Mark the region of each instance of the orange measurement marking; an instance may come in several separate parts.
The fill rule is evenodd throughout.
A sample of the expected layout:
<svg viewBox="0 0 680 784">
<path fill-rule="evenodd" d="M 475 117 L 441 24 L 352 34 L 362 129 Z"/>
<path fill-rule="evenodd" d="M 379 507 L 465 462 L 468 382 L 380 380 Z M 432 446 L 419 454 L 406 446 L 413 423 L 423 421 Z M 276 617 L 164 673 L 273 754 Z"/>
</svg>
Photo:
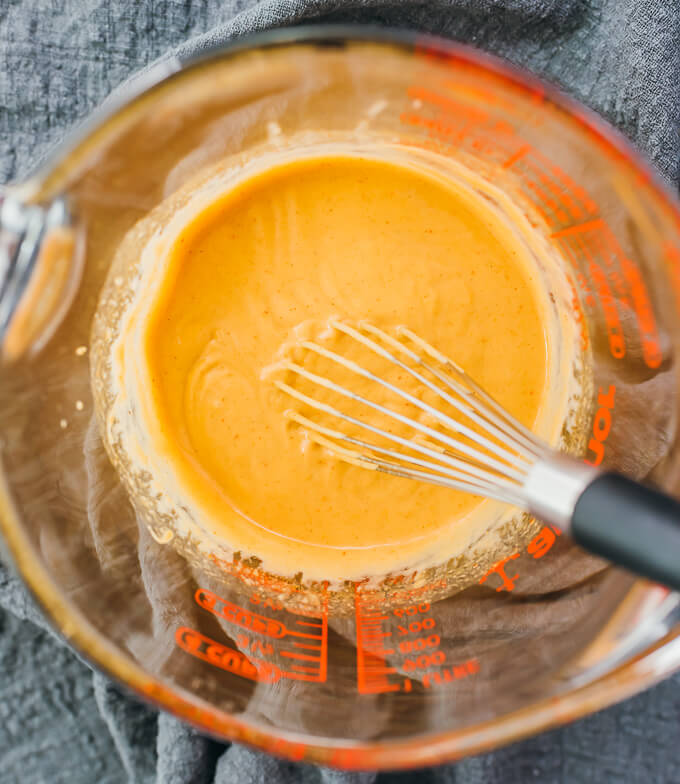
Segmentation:
<svg viewBox="0 0 680 784">
<path fill-rule="evenodd" d="M 445 662 L 446 656 L 444 652 L 440 650 L 438 650 L 432 653 L 424 653 L 418 656 L 414 659 L 405 659 L 402 664 L 403 669 L 410 672 L 419 669 L 429 669 L 435 666 L 443 664 Z"/>
<path fill-rule="evenodd" d="M 394 615 L 401 618 L 405 616 L 415 616 L 419 614 L 428 613 L 431 607 L 429 602 L 425 602 L 420 604 L 407 607 L 398 608 L 393 611 Z"/>
<path fill-rule="evenodd" d="M 253 594 L 250 598 L 250 601 L 254 604 L 262 606 L 262 609 L 271 609 L 277 611 L 283 610 L 284 608 L 283 603 L 269 597 L 262 597 L 257 594 Z"/>
<path fill-rule="evenodd" d="M 616 303 L 610 287 L 606 274 L 595 260 L 587 242 L 583 239 L 581 234 L 576 237 L 583 254 L 589 262 L 588 270 L 598 296 L 607 327 L 610 351 L 613 357 L 619 359 L 624 357 L 626 353 L 625 341 Z"/>
<path fill-rule="evenodd" d="M 479 126 L 464 121 L 457 121 L 450 115 L 441 115 L 435 118 L 425 116 L 412 112 L 405 112 L 400 116 L 400 120 L 404 125 L 426 128 L 429 138 L 416 140 L 408 138 L 404 139 L 404 143 L 435 151 L 444 154 L 449 154 L 452 148 L 460 148 L 467 142 L 468 146 L 480 157 L 501 161 L 507 158 L 508 150 L 492 135 L 485 135 Z"/>
<path fill-rule="evenodd" d="M 564 251 L 567 258 L 574 268 L 581 288 L 585 291 L 587 290 L 586 280 L 579 268 L 579 264 L 576 252 L 568 237 L 566 238 L 557 238 L 559 247 Z"/>
<path fill-rule="evenodd" d="M 476 659 L 471 659 L 460 664 L 454 665 L 438 671 L 426 673 L 423 677 L 422 682 L 425 689 L 430 689 L 433 687 L 438 686 L 475 675 L 479 672 L 480 668 L 479 663 Z"/>
<path fill-rule="evenodd" d="M 603 220 L 599 220 L 594 227 L 595 231 L 594 235 L 602 250 L 610 253 L 618 263 L 621 271 L 612 269 L 610 273 L 611 279 L 618 287 L 623 305 L 630 307 L 629 297 L 632 302 L 632 308 L 636 316 L 642 349 L 642 356 L 647 366 L 653 369 L 658 368 L 663 359 L 655 315 L 646 285 L 638 267 L 625 253 L 612 230 Z"/>
<path fill-rule="evenodd" d="M 186 652 L 195 657 L 234 674 L 255 681 L 273 683 L 279 680 L 282 674 L 278 667 L 272 663 L 247 657 L 241 652 L 226 646 L 196 631 L 186 627 L 181 627 L 176 630 L 175 638 L 176 644 Z"/>
<path fill-rule="evenodd" d="M 601 301 L 608 327 L 617 334 L 612 345 L 610 332 L 610 347 L 614 356 L 620 358 L 626 354 L 617 309 L 604 272 L 599 268 L 593 268 L 594 261 L 590 252 L 589 243 L 591 238 L 596 241 L 610 270 L 609 277 L 617 290 L 622 306 L 632 308 L 636 316 L 644 362 L 652 369 L 658 368 L 662 361 L 662 354 L 655 316 L 647 288 L 637 265 L 626 255 L 613 232 L 606 222 L 601 219 L 597 219 L 557 232 L 554 236 L 562 236 L 574 233 L 579 235 L 578 239 L 584 253 L 591 263 L 591 273 L 597 279 Z M 614 268 L 615 261 L 620 267 L 620 271 Z M 583 235 L 590 232 L 588 241 Z"/>
<path fill-rule="evenodd" d="M 542 199 L 539 194 L 539 199 L 537 199 L 528 194 L 526 195 L 534 209 L 538 214 L 539 216 L 548 227 L 552 226 L 554 222 L 543 207 L 541 203 Z M 533 189 L 530 183 L 525 180 L 524 183 L 526 185 L 527 189 L 535 191 L 535 186 Z"/>
<path fill-rule="evenodd" d="M 469 144 L 474 152 L 486 158 L 497 158 L 504 168 L 509 168 L 519 161 L 524 160 L 527 170 L 524 176 L 524 183 L 528 190 L 553 213 L 557 221 L 564 223 L 571 219 L 580 219 L 584 212 L 591 211 L 592 203 L 584 190 L 575 185 L 561 169 L 552 165 L 546 166 L 538 154 L 528 143 L 509 153 L 499 136 L 499 132 L 507 138 L 516 131 L 508 122 L 489 126 L 489 117 L 483 110 L 460 103 L 453 98 L 416 85 L 407 91 L 408 96 L 439 108 L 443 114 L 437 117 L 427 117 L 417 112 L 404 112 L 400 119 L 405 124 L 426 128 L 429 134 L 444 137 L 454 146 L 461 146 L 466 138 L 470 139 Z M 547 220 L 545 212 L 537 203 L 542 219 Z M 528 170 L 532 172 L 533 180 L 528 177 Z"/>
<path fill-rule="evenodd" d="M 582 207 L 578 204 L 575 198 L 566 186 L 551 174 L 543 169 L 537 163 L 532 160 L 533 156 L 526 159 L 526 163 L 535 173 L 540 183 L 544 185 L 555 197 L 562 207 L 566 209 L 569 214 L 564 216 L 564 220 L 573 219 L 578 220 L 582 219 L 584 211 Z"/>
<path fill-rule="evenodd" d="M 563 185 L 566 191 L 576 197 L 586 212 L 592 215 L 597 215 L 599 212 L 599 208 L 596 202 L 591 198 L 586 189 L 578 184 L 562 169 L 556 165 L 542 154 L 538 149 L 535 153 L 536 160 L 548 171 L 554 175 Z"/>
<path fill-rule="evenodd" d="M 195 601 L 204 609 L 230 622 L 257 633 L 276 638 L 285 637 L 287 630 L 283 624 L 275 620 L 252 612 L 240 606 L 233 604 L 206 590 L 198 589 L 195 594 Z"/>
<path fill-rule="evenodd" d="M 417 146 L 446 153 L 452 148 L 460 148 L 466 143 L 478 156 L 493 160 L 504 160 L 508 156 L 508 151 L 494 135 L 474 123 L 445 114 L 434 117 L 428 117 L 418 113 L 408 111 L 401 114 L 400 119 L 402 124 L 426 129 L 430 139 L 416 141 Z M 410 139 L 406 142 L 414 145 L 414 140 Z"/>
<path fill-rule="evenodd" d="M 606 275 L 596 262 L 591 260 L 589 267 L 590 274 L 598 294 L 608 332 L 610 352 L 615 358 L 620 359 L 624 357 L 626 353 L 625 341 L 616 303 L 608 283 Z"/>
<path fill-rule="evenodd" d="M 274 654 L 274 649 L 272 644 L 268 642 L 264 642 L 258 639 L 254 639 L 251 643 L 250 648 L 251 652 L 257 654 L 264 656 L 270 656 Z"/>
<path fill-rule="evenodd" d="M 450 121 L 445 121 L 440 118 L 433 118 L 425 117 L 419 114 L 408 112 L 404 112 L 400 117 L 401 123 L 415 127 L 421 127 L 427 129 L 430 135 L 436 135 L 441 137 L 445 137 L 450 144 L 456 144 L 464 133 L 464 125 L 460 123 L 455 124 Z"/>
<path fill-rule="evenodd" d="M 536 197 L 542 201 L 552 212 L 557 220 L 562 223 L 566 222 L 569 218 L 567 212 L 563 209 L 561 204 L 555 199 L 550 196 L 549 190 L 539 176 L 539 183 L 535 180 L 527 178 L 524 179 L 525 186 L 534 193 Z"/>
<path fill-rule="evenodd" d="M 531 540 L 527 546 L 527 553 L 531 555 L 536 559 L 541 558 L 547 554 L 554 545 L 556 540 L 561 534 L 560 529 L 555 526 L 551 525 L 542 528 L 538 535 Z M 514 590 L 516 583 L 519 578 L 519 572 L 510 577 L 506 574 L 505 567 L 507 563 L 520 557 L 520 551 L 506 558 L 502 559 L 498 562 L 484 575 L 480 578 L 479 583 L 483 584 L 491 575 L 496 574 L 500 579 L 500 585 L 495 588 L 497 592 Z"/>
<path fill-rule="evenodd" d="M 571 278 L 567 275 L 567 279 L 571 293 L 571 305 L 574 312 L 579 331 L 579 336 L 582 350 L 586 350 L 589 345 L 589 336 L 587 322 L 577 293 Z M 577 273 L 577 279 L 581 288 L 585 295 L 586 303 L 591 307 L 595 304 L 590 292 L 585 278 L 581 273 Z"/>
<path fill-rule="evenodd" d="M 552 234 L 552 238 L 557 238 L 585 233 L 602 228 L 604 221 L 600 218 L 595 218 L 557 231 Z"/>
<path fill-rule="evenodd" d="M 394 654 L 394 648 L 384 648 L 384 635 L 376 633 L 376 622 L 380 624 L 389 618 L 364 605 L 359 586 L 355 584 L 355 605 L 357 665 L 357 687 L 360 694 L 372 694 L 403 690 L 410 690 L 411 686 L 408 678 L 396 681 L 390 680 L 389 676 L 398 675 L 397 669 L 387 664 L 386 660 L 387 656 Z"/>
<path fill-rule="evenodd" d="M 483 110 L 466 105 L 449 97 L 423 87 L 414 86 L 408 88 L 407 93 L 408 97 L 414 100 L 420 100 L 426 103 L 437 106 L 441 110 L 459 117 L 464 117 L 479 123 L 488 121 L 489 114 Z"/>
<path fill-rule="evenodd" d="M 287 635 L 293 635 L 297 637 L 304 638 L 312 640 L 318 640 L 320 635 L 313 634 L 309 634 L 297 631 L 286 629 Z M 322 633 L 326 634 L 325 633 L 324 628 L 322 628 Z"/>
<path fill-rule="evenodd" d="M 318 672 L 316 668 L 303 665 L 292 664 L 290 669 L 297 673 L 314 675 Z M 304 680 L 316 680 L 312 678 L 302 678 L 297 675 L 297 679 Z M 287 677 L 295 679 L 296 677 L 292 673 L 288 673 Z"/>
<path fill-rule="evenodd" d="M 633 307 L 637 317 L 643 352 L 643 358 L 648 367 L 655 369 L 659 367 L 662 361 L 662 354 L 655 316 L 647 289 L 638 267 L 628 257 L 622 257 L 621 264 L 624 276 L 628 284 L 633 303 Z"/>
<path fill-rule="evenodd" d="M 525 156 L 531 151 L 531 147 L 527 144 L 522 146 L 502 164 L 504 168 L 510 168 L 517 162 Z"/>
<path fill-rule="evenodd" d="M 533 538 L 527 547 L 527 552 L 535 559 L 539 559 L 548 553 L 556 541 L 556 537 L 561 535 L 559 529 L 554 526 L 544 526 L 536 537 Z"/>
<path fill-rule="evenodd" d="M 609 389 L 605 392 L 602 388 L 599 389 L 597 402 L 598 406 L 593 422 L 592 429 L 593 434 L 588 443 L 588 450 L 593 453 L 594 459 L 585 458 L 584 462 L 594 466 L 598 466 L 602 463 L 605 453 L 605 442 L 610 432 L 612 423 L 612 413 L 615 403 L 616 386 L 610 385 Z"/>
<path fill-rule="evenodd" d="M 466 85 L 457 80 L 446 80 L 442 83 L 444 88 L 453 90 L 458 95 L 465 95 L 477 100 L 481 100 L 488 105 L 498 105 L 512 111 L 516 106 L 510 101 L 506 100 L 501 96 L 476 85 Z M 502 121 L 496 124 L 499 125 L 502 123 L 504 132 L 509 133 L 513 133 L 515 128 L 508 123 Z"/>
<path fill-rule="evenodd" d="M 374 675 L 386 675 L 396 673 L 397 669 L 394 667 L 388 666 L 384 664 L 384 660 L 375 658 L 371 662 L 371 657 L 368 657 L 370 671 Z M 399 687 L 397 683 L 397 690 Z"/>
<path fill-rule="evenodd" d="M 479 584 L 484 584 L 491 575 L 497 575 L 500 579 L 500 584 L 496 589 L 497 592 L 514 590 L 515 582 L 519 577 L 518 573 L 510 577 L 506 574 L 505 567 L 510 561 L 515 560 L 520 557 L 520 553 L 516 552 L 498 562 L 485 574 L 479 579 Z"/>
<path fill-rule="evenodd" d="M 536 151 L 527 144 L 522 147 L 502 165 L 508 169 L 521 160 L 522 164 L 518 172 L 521 177 L 525 186 L 529 190 L 551 210 L 559 222 L 564 223 L 572 219 L 580 219 L 583 214 L 582 208 L 578 205 L 572 193 L 550 173 L 536 162 Z"/>
<path fill-rule="evenodd" d="M 265 636 L 276 641 L 277 649 L 270 643 L 264 643 L 260 640 L 251 640 L 244 634 L 238 634 L 237 639 L 241 648 L 247 648 L 258 654 L 308 660 L 318 662 L 318 668 L 305 670 L 305 674 L 300 674 L 296 667 L 291 667 L 291 671 L 282 671 L 277 667 L 279 677 L 320 682 L 325 682 L 327 675 L 327 601 L 327 585 L 324 585 L 322 597 L 322 613 L 321 622 L 296 619 L 295 624 L 310 628 L 310 633 L 287 627 L 282 621 L 261 615 L 227 601 L 209 591 L 202 589 L 196 590 L 195 599 L 199 606 L 217 616 L 251 632 Z M 288 638 L 295 638 L 288 644 L 319 652 L 316 656 L 301 654 L 280 648 Z M 317 644 L 301 643 L 300 639 L 313 641 Z M 311 629 L 319 630 L 312 634 Z"/>
<path fill-rule="evenodd" d="M 555 200 L 550 198 L 540 184 L 526 176 L 524 179 L 524 184 L 527 189 L 533 193 L 538 202 L 534 201 L 534 205 L 537 209 L 540 202 L 552 211 L 555 212 L 557 207 Z M 558 216 L 560 220 L 564 220 L 566 216 L 563 212 L 561 217 Z"/>
<path fill-rule="evenodd" d="M 410 640 L 404 640 L 399 643 L 399 651 L 404 654 L 426 650 L 428 648 L 437 648 L 440 644 L 440 638 L 438 634 L 433 634 L 426 637 L 420 637 Z"/>
<path fill-rule="evenodd" d="M 281 656 L 289 658 L 293 658 L 301 660 L 314 661 L 318 661 L 318 657 L 284 650 L 281 652 Z"/>
</svg>

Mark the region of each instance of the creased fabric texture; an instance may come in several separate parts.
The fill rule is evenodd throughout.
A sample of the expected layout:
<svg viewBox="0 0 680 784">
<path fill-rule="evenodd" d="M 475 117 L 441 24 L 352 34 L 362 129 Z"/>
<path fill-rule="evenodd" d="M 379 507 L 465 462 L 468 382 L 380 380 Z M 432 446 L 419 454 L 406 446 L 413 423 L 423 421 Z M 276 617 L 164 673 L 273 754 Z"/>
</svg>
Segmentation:
<svg viewBox="0 0 680 784">
<path fill-rule="evenodd" d="M 358 22 L 413 28 L 472 43 L 514 61 L 555 82 L 616 124 L 652 159 L 666 179 L 676 187 L 680 180 L 680 1 L 672 0 L 361 0 L 83 0 L 0 0 L 0 182 L 23 177 L 50 145 L 136 71 L 172 50 L 185 56 L 251 31 L 306 22 Z M 287 763 L 237 745 L 225 745 L 206 738 L 168 715 L 160 715 L 126 696 L 120 689 L 90 669 L 54 637 L 18 580 L 4 567 L 0 573 L 0 775 L 2 783 L 111 784 L 128 781 L 146 784 L 370 784 L 482 784 L 612 782 L 680 782 L 680 676 L 670 680 L 636 698 L 573 725 L 455 765 L 404 774 L 350 774 Z"/>
</svg>

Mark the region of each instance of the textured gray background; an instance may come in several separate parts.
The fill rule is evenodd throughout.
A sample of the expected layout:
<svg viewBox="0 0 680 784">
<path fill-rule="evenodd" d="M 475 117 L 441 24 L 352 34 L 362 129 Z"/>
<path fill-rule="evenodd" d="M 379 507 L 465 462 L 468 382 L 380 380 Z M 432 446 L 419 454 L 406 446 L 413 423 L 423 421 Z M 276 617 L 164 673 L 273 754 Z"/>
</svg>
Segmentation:
<svg viewBox="0 0 680 784">
<path fill-rule="evenodd" d="M 49 145 L 134 71 L 193 36 L 205 34 L 198 45 L 249 30 L 308 19 L 374 21 L 424 29 L 474 43 L 511 58 L 562 84 L 618 125 L 649 154 L 667 178 L 677 186 L 680 163 L 680 4 L 661 0 L 447 0 L 387 2 L 383 0 L 224 0 L 0 0 L 0 182 L 23 176 Z M 83 784 L 134 781 L 163 784 L 318 782 L 372 781 L 374 776 L 346 777 L 277 762 L 239 747 L 227 747 L 197 737 L 193 732 L 126 699 L 25 616 L 35 618 L 29 604 L 19 605 L 19 616 L 0 609 L 0 781 L 4 784 Z M 680 676 L 623 704 L 560 730 L 446 768 L 377 778 L 379 783 L 488 784 L 611 782 L 680 783 Z M 11 595 L 15 614 L 20 589 L 6 571 L 0 569 L 0 605 Z"/>
</svg>

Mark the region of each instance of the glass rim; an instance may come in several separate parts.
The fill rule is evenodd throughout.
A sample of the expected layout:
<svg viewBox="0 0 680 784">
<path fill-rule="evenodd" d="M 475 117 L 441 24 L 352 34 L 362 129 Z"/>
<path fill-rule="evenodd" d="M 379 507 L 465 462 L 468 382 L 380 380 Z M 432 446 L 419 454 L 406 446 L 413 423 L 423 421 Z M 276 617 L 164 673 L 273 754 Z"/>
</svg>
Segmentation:
<svg viewBox="0 0 680 784">
<path fill-rule="evenodd" d="M 296 732 L 274 730 L 255 721 L 242 719 L 224 712 L 180 688 L 171 688 L 150 674 L 110 642 L 70 603 L 50 576 L 30 542 L 11 499 L 5 476 L 0 474 L 0 530 L 10 557 L 23 581 L 55 629 L 85 660 L 145 701 L 188 722 L 207 734 L 243 743 L 292 760 L 355 770 L 411 768 L 439 764 L 486 751 L 578 718 L 630 696 L 680 669 L 680 623 L 660 641 L 625 663 L 589 683 L 557 697 L 552 697 L 462 730 L 451 730 L 380 742 L 351 741 L 347 739 L 315 738 Z M 642 153 L 606 121 L 555 86 L 510 63 L 468 45 L 408 31 L 349 25 L 312 25 L 261 32 L 211 47 L 192 58 L 168 57 L 120 89 L 63 140 L 25 181 L 16 186 L 39 192 L 47 182 L 64 170 L 64 165 L 113 120 L 177 78 L 196 69 L 247 52 L 301 45 L 370 43 L 451 58 L 508 80 L 528 94 L 539 95 L 579 124 L 611 156 L 626 160 L 632 172 L 651 188 L 680 228 L 680 201 Z"/>
</svg>

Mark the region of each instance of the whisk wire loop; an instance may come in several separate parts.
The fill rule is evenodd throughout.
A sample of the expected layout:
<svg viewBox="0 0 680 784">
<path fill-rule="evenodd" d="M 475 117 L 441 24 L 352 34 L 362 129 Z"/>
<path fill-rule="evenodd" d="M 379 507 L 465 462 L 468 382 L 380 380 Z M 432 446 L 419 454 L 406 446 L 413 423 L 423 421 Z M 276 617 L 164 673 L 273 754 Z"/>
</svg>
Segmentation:
<svg viewBox="0 0 680 784">
<path fill-rule="evenodd" d="M 516 505 L 522 505 L 522 489 L 529 471 L 546 449 L 531 432 L 482 389 L 458 366 L 405 327 L 397 328 L 397 338 L 366 322 L 361 322 L 355 327 L 332 318 L 327 326 L 346 335 L 405 372 L 451 407 L 471 424 L 457 419 L 352 360 L 311 340 L 301 341 L 300 347 L 382 387 L 430 417 L 438 427 L 434 427 L 354 391 L 289 359 L 281 361 L 277 367 L 342 397 L 354 401 L 416 432 L 409 438 L 364 419 L 353 416 L 280 379 L 273 382 L 280 390 L 312 409 L 371 433 L 382 441 L 377 443 L 325 426 L 294 410 L 286 411 L 287 417 L 305 430 L 309 438 L 335 453 L 341 459 L 390 474 L 475 493 Z M 400 359 L 397 354 L 405 356 L 415 367 Z"/>
</svg>

